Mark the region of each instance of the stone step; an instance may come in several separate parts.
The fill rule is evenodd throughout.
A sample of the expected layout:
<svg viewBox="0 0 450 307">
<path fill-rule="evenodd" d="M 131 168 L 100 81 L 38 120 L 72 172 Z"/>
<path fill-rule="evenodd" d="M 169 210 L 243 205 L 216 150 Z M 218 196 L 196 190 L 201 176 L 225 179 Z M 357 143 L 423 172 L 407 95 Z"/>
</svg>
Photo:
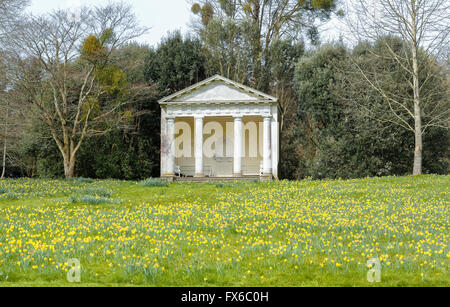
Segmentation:
<svg viewBox="0 0 450 307">
<path fill-rule="evenodd" d="M 242 181 L 255 180 L 255 179 L 259 180 L 261 176 L 245 176 L 243 177 L 174 177 L 173 180 L 175 182 L 217 182 L 224 181 L 228 182 L 237 181 Z"/>
</svg>

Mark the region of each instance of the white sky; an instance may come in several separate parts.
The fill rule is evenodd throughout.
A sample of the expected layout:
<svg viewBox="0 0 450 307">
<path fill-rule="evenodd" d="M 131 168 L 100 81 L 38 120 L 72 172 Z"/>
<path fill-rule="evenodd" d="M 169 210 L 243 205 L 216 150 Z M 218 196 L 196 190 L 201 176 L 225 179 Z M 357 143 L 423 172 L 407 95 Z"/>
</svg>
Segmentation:
<svg viewBox="0 0 450 307">
<path fill-rule="evenodd" d="M 125 2 L 131 3 L 140 24 L 151 29 L 137 41 L 156 46 L 160 41 L 162 37 L 166 35 L 169 31 L 180 30 L 185 34 L 189 29 L 188 25 L 191 17 L 190 4 L 185 0 L 126 0 Z M 40 14 L 49 12 L 55 9 L 73 8 L 78 6 L 87 5 L 103 5 L 112 2 L 107 0 L 31 0 L 31 5 L 28 11 L 34 14 Z"/>
<path fill-rule="evenodd" d="M 139 42 L 155 46 L 159 43 L 162 37 L 166 36 L 169 31 L 179 30 L 183 33 L 189 32 L 189 25 L 192 15 L 190 9 L 190 5 L 187 0 L 127 0 L 125 1 L 131 3 L 140 24 L 143 26 L 152 28 L 147 33 L 138 39 Z M 27 10 L 34 14 L 41 14 L 49 12 L 55 9 L 75 8 L 84 5 L 103 5 L 112 1 L 110 0 L 31 0 L 31 5 Z M 339 39 L 339 32 L 337 29 L 338 21 L 332 21 L 320 29 L 322 41 L 335 40 Z"/>
</svg>

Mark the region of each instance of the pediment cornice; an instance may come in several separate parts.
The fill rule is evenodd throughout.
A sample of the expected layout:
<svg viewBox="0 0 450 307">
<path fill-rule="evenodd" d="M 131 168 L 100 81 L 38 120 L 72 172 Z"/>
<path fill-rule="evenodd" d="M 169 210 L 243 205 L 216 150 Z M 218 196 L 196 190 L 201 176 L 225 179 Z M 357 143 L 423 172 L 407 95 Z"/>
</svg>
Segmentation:
<svg viewBox="0 0 450 307">
<path fill-rule="evenodd" d="M 278 99 L 254 89 L 218 75 L 212 76 L 214 77 L 209 78 L 171 95 L 163 98 L 158 102 L 162 105 L 171 105 L 188 104 L 192 105 L 205 104 L 207 105 L 222 104 L 276 104 Z"/>
</svg>

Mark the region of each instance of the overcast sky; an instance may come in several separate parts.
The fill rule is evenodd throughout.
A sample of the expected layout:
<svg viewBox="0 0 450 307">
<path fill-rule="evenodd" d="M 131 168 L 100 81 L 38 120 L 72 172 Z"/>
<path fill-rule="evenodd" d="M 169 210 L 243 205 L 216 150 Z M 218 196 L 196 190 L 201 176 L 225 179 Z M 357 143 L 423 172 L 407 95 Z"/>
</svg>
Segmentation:
<svg viewBox="0 0 450 307">
<path fill-rule="evenodd" d="M 137 41 L 155 46 L 159 43 L 162 37 L 166 35 L 169 31 L 180 30 L 184 33 L 189 32 L 189 24 L 192 17 L 190 9 L 190 4 L 185 0 L 127 0 L 133 7 L 137 17 L 141 25 L 152 28 Z M 34 14 L 40 14 L 49 12 L 55 9 L 75 8 L 84 5 L 100 5 L 109 3 L 112 0 L 31 0 L 31 5 L 28 10 Z M 339 38 L 339 33 L 336 29 L 336 22 L 332 21 L 320 30 L 327 30 L 321 34 L 324 40 L 335 40 Z"/>
<path fill-rule="evenodd" d="M 185 33 L 189 30 L 188 25 L 191 17 L 190 10 L 190 5 L 184 0 L 129 0 L 125 2 L 131 3 L 138 19 L 141 25 L 152 28 L 147 33 L 138 40 L 141 42 L 145 42 L 151 45 L 155 45 L 160 42 L 161 38 L 166 35 L 168 31 L 173 31 L 178 29 Z M 55 9 L 64 8 L 72 8 L 83 5 L 100 5 L 112 2 L 107 0 L 31 0 L 31 5 L 28 10 L 34 14 L 45 13 Z"/>
</svg>

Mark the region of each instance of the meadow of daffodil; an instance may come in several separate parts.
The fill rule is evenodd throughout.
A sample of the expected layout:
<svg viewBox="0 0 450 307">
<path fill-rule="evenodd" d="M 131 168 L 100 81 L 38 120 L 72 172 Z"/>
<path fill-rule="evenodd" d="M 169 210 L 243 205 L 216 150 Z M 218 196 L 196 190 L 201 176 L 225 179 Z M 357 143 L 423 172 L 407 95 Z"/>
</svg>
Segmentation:
<svg viewBox="0 0 450 307">
<path fill-rule="evenodd" d="M 68 259 L 77 258 L 81 264 L 81 285 L 222 286 L 312 286 L 351 285 L 383 286 L 436 285 L 449 286 L 450 234 L 450 177 L 429 175 L 416 177 L 391 177 L 350 180 L 247 182 L 223 183 L 172 183 L 166 187 L 150 187 L 134 182 L 77 180 L 0 180 L 0 285 L 74 285 L 67 281 Z M 377 258 L 381 264 L 381 283 L 367 282 L 368 259 Z"/>
</svg>

